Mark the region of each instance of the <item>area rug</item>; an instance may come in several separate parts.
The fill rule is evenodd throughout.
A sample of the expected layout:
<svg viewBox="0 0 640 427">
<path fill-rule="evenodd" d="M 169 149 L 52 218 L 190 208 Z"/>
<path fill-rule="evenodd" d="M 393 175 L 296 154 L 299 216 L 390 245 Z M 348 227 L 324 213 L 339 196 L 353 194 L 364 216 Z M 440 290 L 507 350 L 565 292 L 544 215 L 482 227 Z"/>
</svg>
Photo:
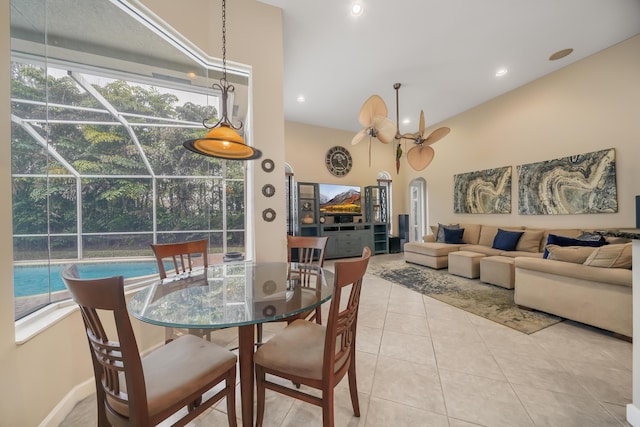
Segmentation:
<svg viewBox="0 0 640 427">
<path fill-rule="evenodd" d="M 399 285 L 406 287 L 448 304 L 527 334 L 530 334 L 562 321 L 562 318 L 535 311 L 521 310 L 514 302 L 514 291 L 483 283 L 478 280 L 469 279 L 449 274 L 446 270 L 436 270 L 418 265 L 407 263 L 403 260 L 390 260 L 376 265 L 369 265 L 367 272 Z"/>
</svg>

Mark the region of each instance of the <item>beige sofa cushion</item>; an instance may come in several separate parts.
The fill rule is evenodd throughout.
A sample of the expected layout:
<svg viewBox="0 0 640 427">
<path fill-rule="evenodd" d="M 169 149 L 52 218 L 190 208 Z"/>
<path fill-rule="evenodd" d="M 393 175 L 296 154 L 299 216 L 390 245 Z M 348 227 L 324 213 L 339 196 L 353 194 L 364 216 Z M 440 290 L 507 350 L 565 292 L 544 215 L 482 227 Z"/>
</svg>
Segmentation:
<svg viewBox="0 0 640 427">
<path fill-rule="evenodd" d="M 479 224 L 469 224 L 465 223 L 465 224 L 461 223 L 459 228 L 464 228 L 463 239 L 465 243 L 473 245 L 478 244 L 479 239 L 482 226 Z"/>
<path fill-rule="evenodd" d="M 547 243 L 548 235 L 551 234 L 567 237 L 573 238 L 577 238 L 579 236 L 583 233 L 583 229 L 545 229 L 544 231 L 543 238 L 541 239 L 539 252 L 544 252 Z"/>
<path fill-rule="evenodd" d="M 595 248 L 589 256 L 584 262 L 585 265 L 596 267 L 609 268 L 631 268 L 632 262 L 632 250 L 631 243 L 626 244 L 610 245 Z"/>
<path fill-rule="evenodd" d="M 504 252 L 502 249 L 495 249 L 490 246 L 489 247 L 481 245 L 467 245 L 464 247 L 464 251 L 474 252 L 479 254 L 483 254 L 487 256 L 497 256 Z"/>
<path fill-rule="evenodd" d="M 583 264 L 594 251 L 595 247 L 579 246 L 560 246 L 551 244 L 546 247 L 549 252 L 547 259 L 568 262 L 578 264 Z"/>
<path fill-rule="evenodd" d="M 504 227 L 498 226 L 482 225 L 479 239 L 478 244 L 484 246 L 492 247 L 496 235 L 499 229 L 507 231 L 521 231 L 524 227 Z"/>
<path fill-rule="evenodd" d="M 404 245 L 404 252 L 410 252 L 435 257 L 448 255 L 448 253 L 458 251 L 466 245 L 456 244 L 452 244 L 432 242 L 432 243 L 409 242 Z"/>
<path fill-rule="evenodd" d="M 519 257 L 515 259 L 515 269 L 525 269 L 550 275 L 554 275 L 568 277 L 590 281 L 622 286 L 632 287 L 632 271 L 628 269 L 616 268 L 609 269 L 590 266 L 582 264 L 575 264 L 561 261 L 528 257 Z M 562 283 L 562 278 L 558 277 L 558 282 Z M 516 282 L 518 274 L 516 270 Z M 516 290 L 518 284 L 516 283 Z"/>
<path fill-rule="evenodd" d="M 518 241 L 516 248 L 516 251 L 529 252 L 535 253 L 539 252 L 541 239 L 542 239 L 544 232 L 543 230 L 529 230 L 525 229 L 525 230 Z"/>
</svg>

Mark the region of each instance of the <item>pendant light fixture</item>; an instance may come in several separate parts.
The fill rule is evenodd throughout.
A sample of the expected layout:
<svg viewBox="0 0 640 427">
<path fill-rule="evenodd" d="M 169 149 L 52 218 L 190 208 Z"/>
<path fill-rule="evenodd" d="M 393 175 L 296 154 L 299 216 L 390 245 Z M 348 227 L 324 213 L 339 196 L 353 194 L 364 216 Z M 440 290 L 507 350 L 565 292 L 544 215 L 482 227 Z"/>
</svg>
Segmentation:
<svg viewBox="0 0 640 427">
<path fill-rule="evenodd" d="M 211 157 L 233 160 L 252 160 L 261 157 L 261 151 L 247 145 L 242 137 L 237 131 L 242 128 L 242 123 L 237 127 L 233 125 L 229 119 L 227 110 L 229 93 L 234 92 L 235 88 L 227 80 L 226 55 L 226 0 L 222 0 L 222 43 L 223 75 L 219 82 L 212 85 L 212 88 L 221 91 L 222 105 L 222 116 L 213 126 L 207 125 L 206 120 L 203 121 L 203 126 L 211 130 L 202 138 L 194 139 L 186 141 L 182 144 L 185 148 L 195 153 Z"/>
</svg>

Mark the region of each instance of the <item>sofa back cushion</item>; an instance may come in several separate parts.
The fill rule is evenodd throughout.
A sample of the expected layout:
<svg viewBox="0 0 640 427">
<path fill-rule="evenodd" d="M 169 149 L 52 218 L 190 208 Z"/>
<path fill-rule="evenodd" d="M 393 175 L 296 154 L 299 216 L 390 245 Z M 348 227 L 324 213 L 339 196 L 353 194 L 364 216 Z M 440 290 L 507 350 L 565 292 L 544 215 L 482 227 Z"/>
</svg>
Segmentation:
<svg viewBox="0 0 640 427">
<path fill-rule="evenodd" d="M 548 258 L 548 245 L 569 246 L 580 246 L 599 247 L 608 244 L 606 241 L 588 241 L 580 240 L 563 236 L 559 236 L 554 234 L 549 234 L 547 240 L 547 248 L 544 253 L 543 258 Z"/>
<path fill-rule="evenodd" d="M 518 241 L 516 248 L 517 251 L 537 253 L 540 252 L 540 247 L 541 241 L 545 230 L 531 230 L 525 229 L 524 232 Z"/>
<path fill-rule="evenodd" d="M 461 222 L 460 227 L 465 229 L 463 236 L 464 243 L 468 244 L 472 244 L 474 245 L 478 244 L 482 225 L 478 224 L 466 224 L 468 223 L 462 224 Z"/>
<path fill-rule="evenodd" d="M 584 262 L 584 264 L 596 267 L 611 268 L 631 268 L 632 264 L 632 246 L 631 242 L 626 244 L 621 244 L 602 246 L 594 250 Z"/>
<path fill-rule="evenodd" d="M 545 246 L 547 245 L 548 235 L 552 234 L 565 237 L 576 238 L 584 232 L 580 229 L 548 229 L 544 231 L 543 237 L 541 240 L 539 252 L 545 252 Z"/>
<path fill-rule="evenodd" d="M 562 246 L 551 244 L 547 246 L 548 254 L 547 259 L 579 264 L 583 264 L 594 251 L 595 248 L 587 246 Z"/>
</svg>

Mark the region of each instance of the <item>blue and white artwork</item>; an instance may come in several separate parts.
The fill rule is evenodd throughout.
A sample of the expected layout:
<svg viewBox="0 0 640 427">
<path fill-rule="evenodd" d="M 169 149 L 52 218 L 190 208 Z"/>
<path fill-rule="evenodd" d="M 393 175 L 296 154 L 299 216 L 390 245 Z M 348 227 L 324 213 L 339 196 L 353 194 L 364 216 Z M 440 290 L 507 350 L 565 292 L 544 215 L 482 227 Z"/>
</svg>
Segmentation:
<svg viewBox="0 0 640 427">
<path fill-rule="evenodd" d="M 592 214 L 597 213 L 614 213 L 618 211 L 616 183 L 615 152 L 614 148 L 600 151 L 582 154 L 541 162 L 517 166 L 519 193 L 518 209 L 520 215 Z"/>
</svg>

